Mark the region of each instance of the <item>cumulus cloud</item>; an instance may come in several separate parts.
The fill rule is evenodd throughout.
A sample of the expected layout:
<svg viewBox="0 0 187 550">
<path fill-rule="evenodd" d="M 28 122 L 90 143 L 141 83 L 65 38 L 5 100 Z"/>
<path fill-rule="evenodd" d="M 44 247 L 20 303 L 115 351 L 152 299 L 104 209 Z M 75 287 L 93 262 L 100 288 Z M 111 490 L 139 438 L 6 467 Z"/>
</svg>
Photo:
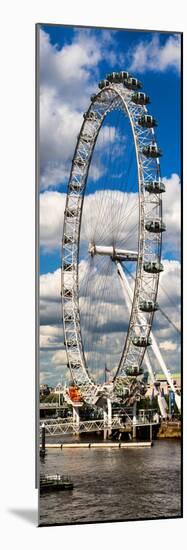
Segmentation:
<svg viewBox="0 0 187 550">
<path fill-rule="evenodd" d="M 170 252 L 176 258 L 180 258 L 181 228 L 181 183 L 178 174 L 172 174 L 170 178 L 163 178 L 166 188 L 166 193 L 163 194 L 163 217 L 166 224 L 167 231 L 163 236 L 163 254 Z"/>
<path fill-rule="evenodd" d="M 65 365 L 67 368 L 67 358 L 66 351 L 64 349 L 56 351 L 54 354 L 52 358 L 52 364 L 57 365 Z"/>
<path fill-rule="evenodd" d="M 52 387 L 55 387 L 59 382 L 63 381 L 63 384 L 66 383 L 69 385 L 70 381 L 70 375 L 69 371 L 66 366 L 62 365 L 54 366 L 56 367 L 51 368 L 51 364 L 49 356 L 45 366 L 41 360 L 40 369 L 40 384 L 44 384 L 43 383 L 47 384 Z"/>
<path fill-rule="evenodd" d="M 113 227 L 119 228 L 117 241 L 118 245 L 125 243 L 127 247 L 131 248 L 135 247 L 134 236 L 131 232 L 125 218 L 123 209 L 128 200 L 128 208 L 131 213 L 130 220 L 131 227 L 136 226 L 137 216 L 136 206 L 137 198 L 135 193 L 130 195 L 117 191 L 107 190 L 109 191 L 98 191 L 94 194 L 86 196 L 83 211 L 81 237 L 81 258 L 86 258 L 80 262 L 80 299 L 81 321 L 83 325 L 83 334 L 88 362 L 91 368 L 95 356 L 95 365 L 101 365 L 103 361 L 103 338 L 107 339 L 107 350 L 105 354 L 105 361 L 113 368 L 114 363 L 117 365 L 122 347 L 129 317 L 125 305 L 120 287 L 114 273 L 114 266 L 109 258 L 104 261 L 98 257 L 93 261 L 88 252 L 88 246 L 93 237 L 98 244 L 111 244 L 115 234 L 111 230 L 111 219 Z M 59 248 L 61 242 L 62 219 L 65 203 L 65 195 L 57 192 L 46 192 L 41 197 L 41 242 L 47 252 Z M 169 252 L 177 255 L 179 251 L 180 231 L 180 183 L 178 175 L 174 174 L 169 178 L 164 178 L 167 192 L 163 195 L 164 205 L 164 217 L 167 227 L 167 231 L 164 244 L 164 255 Z M 160 277 L 158 300 L 159 304 L 174 324 L 180 331 L 180 262 L 176 260 L 168 260 L 164 259 L 164 271 Z M 41 324 L 48 326 L 61 324 L 61 304 L 60 300 L 61 270 L 46 274 L 41 276 Z M 174 329 L 159 312 L 155 314 L 154 327 L 154 332 L 161 346 L 163 355 L 174 371 L 180 354 L 179 337 Z M 59 345 L 63 344 L 63 332 L 61 327 L 60 342 L 50 337 L 48 342 L 43 340 L 43 347 L 53 347 L 53 353 L 59 352 L 55 359 L 55 365 L 60 357 Z M 101 305 L 97 305 L 98 293 L 102 294 Z M 169 342 L 167 348 L 163 342 Z M 102 202 L 105 212 L 105 216 L 102 209 Z M 68 286 L 68 274 L 66 283 Z M 51 366 L 53 361 L 51 355 Z"/>
<path fill-rule="evenodd" d="M 41 30 L 40 49 L 40 152 L 41 188 L 46 191 L 40 195 L 40 232 L 42 251 L 48 254 L 60 250 L 66 194 L 51 190 L 52 186 L 67 183 L 78 132 L 83 121 L 82 114 L 89 104 L 89 97 L 96 89 L 99 78 L 99 64 L 106 59 L 112 67 L 122 65 L 122 58 L 116 54 L 115 32 L 103 31 L 96 37 L 92 31 L 82 30 L 75 32 L 71 42 L 61 47 L 51 44 L 48 34 Z M 115 279 L 112 265 L 93 263 L 96 270 L 89 280 L 88 273 L 88 245 L 93 236 L 99 243 L 125 245 L 133 249 L 137 236 L 136 228 L 133 234 L 129 229 L 137 226 L 137 195 L 108 190 L 103 192 L 98 191 L 85 197 L 81 234 L 81 258 L 86 256 L 85 262 L 81 261 L 80 274 L 80 304 L 88 364 L 92 366 L 94 354 L 96 356 L 97 370 L 102 378 L 104 360 L 111 366 L 111 371 L 117 363 L 129 317 L 122 296 Z M 61 272 L 59 268 L 53 273 L 48 273 L 41 276 L 40 290 L 41 306 L 41 380 L 57 384 L 62 374 L 64 380 L 70 376 L 67 367 L 61 318 L 60 280 Z M 175 35 L 168 37 L 163 44 L 157 34 L 148 42 L 141 42 L 132 50 L 126 53 L 126 58 L 130 59 L 131 71 L 145 72 L 146 70 L 163 72 L 168 69 L 179 70 L 180 44 L 179 36 Z M 178 259 L 179 254 L 180 232 L 180 182 L 177 174 L 172 174 L 171 178 L 164 178 L 167 192 L 163 197 L 164 209 L 164 220 L 167 226 L 167 232 L 163 239 L 163 253 L 166 258 L 169 252 Z M 161 277 L 158 301 L 172 321 L 179 327 L 180 277 L 180 262 L 164 260 L 165 270 Z M 164 356 L 173 370 L 179 362 L 180 352 L 180 344 L 174 330 L 158 312 L 154 322 L 154 330 Z M 98 151 L 107 146 L 109 138 L 115 148 L 115 155 L 121 154 L 121 137 L 114 128 L 105 126 L 98 140 Z M 101 162 L 93 163 L 90 172 L 91 180 L 96 181 L 104 175 L 105 167 Z M 129 220 L 126 224 L 124 215 L 125 204 L 128 204 Z M 103 293 L 100 307 L 96 306 L 98 293 Z M 108 292 L 104 289 L 108 280 Z M 167 294 L 162 288 L 162 282 Z"/>
<path fill-rule="evenodd" d="M 124 53 L 119 51 L 115 31 L 103 31 L 95 33 L 94 30 L 80 29 L 75 32 L 70 43 L 62 46 L 51 44 L 49 35 L 41 28 L 40 33 L 40 153 L 41 187 L 45 189 L 51 186 L 67 183 L 67 179 L 70 171 L 71 161 L 77 138 L 83 119 L 82 114 L 88 108 L 91 94 L 97 90 L 97 84 L 100 77 L 100 64 L 106 61 L 112 69 L 124 66 L 129 61 L 131 71 L 145 72 L 146 70 L 159 71 L 164 71 L 169 68 L 178 70 L 180 61 L 180 35 L 173 35 L 168 37 L 163 44 L 156 33 L 150 41 L 139 42 L 134 48 L 129 50 Z"/>
<path fill-rule="evenodd" d="M 53 191 L 49 192 L 47 191 L 44 193 L 40 194 L 40 244 L 44 251 L 50 251 L 60 249 L 61 244 L 64 215 L 66 196 L 66 194 Z"/>
<path fill-rule="evenodd" d="M 58 325 L 61 321 L 62 314 L 61 309 L 61 300 L 60 296 L 61 286 L 60 287 L 61 281 L 61 269 L 59 269 L 54 272 L 41 275 L 40 280 L 40 321 L 42 325 L 49 325 L 53 324 Z"/>
<path fill-rule="evenodd" d="M 104 273 L 97 273 L 91 278 L 86 295 L 82 283 L 88 269 L 88 264 L 84 259 L 81 263 L 80 276 L 80 306 L 82 330 L 87 361 L 91 372 L 97 378 L 99 370 L 101 379 L 103 381 L 105 362 L 113 373 L 119 361 L 121 350 L 124 344 L 129 320 L 129 315 L 119 282 L 112 268 L 107 282 Z M 57 322 L 57 301 L 60 285 L 60 269 L 55 272 L 40 276 L 42 292 L 41 301 L 42 305 L 41 318 L 42 324 L 41 329 L 41 365 L 42 371 L 48 369 L 52 374 L 56 384 L 62 375 L 65 381 L 65 376 L 69 376 L 68 370 L 65 366 L 66 362 L 62 324 Z M 164 271 L 161 275 L 158 298 L 159 304 L 172 322 L 180 329 L 180 262 L 171 260 L 164 260 Z M 167 366 L 173 372 L 180 370 L 180 335 L 158 310 L 154 318 L 153 331 L 157 340 Z M 149 352 L 154 370 L 159 371 L 160 369 L 150 348 Z M 100 303 L 95 299 L 101 296 Z"/>
<path fill-rule="evenodd" d="M 57 99 L 54 92 L 45 90 L 41 93 L 40 106 L 41 117 L 40 118 L 40 159 L 41 181 L 41 188 L 46 188 L 53 185 L 66 182 L 70 169 L 73 152 L 76 143 L 76 139 L 82 123 L 82 116 L 79 112 L 74 112 L 66 105 L 62 104 L 60 100 Z"/>
<path fill-rule="evenodd" d="M 136 193 L 126 193 L 108 189 L 101 191 L 95 191 L 95 193 L 85 196 L 83 211 L 81 233 L 81 238 L 85 243 L 87 252 L 89 242 L 93 240 L 97 240 L 97 244 L 101 244 L 101 241 L 106 244 L 112 244 L 111 239 L 118 245 L 125 243 L 125 247 L 135 249 L 137 245 L 137 228 L 138 206 L 138 197 Z M 40 196 L 40 243 L 44 251 L 51 252 L 56 250 L 60 250 L 61 244 L 66 194 L 55 191 L 47 191 Z M 181 222 L 181 188 L 180 179 L 177 174 L 172 174 L 170 178 L 163 178 L 166 188 L 166 193 L 163 194 L 163 218 L 166 224 L 167 231 L 163 235 L 163 257 L 169 254 L 176 258 L 180 258 Z M 105 223 L 104 232 L 103 229 L 103 223 Z"/>
<path fill-rule="evenodd" d="M 138 204 L 138 197 L 136 193 L 124 193 L 120 191 L 114 191 L 110 190 L 99 191 L 85 196 L 84 203 L 81 230 L 81 239 L 86 242 L 87 250 L 89 242 L 93 241 L 94 233 L 100 244 L 104 240 L 108 244 L 112 244 L 111 239 L 115 240 L 116 234 L 116 242 L 126 241 L 126 247 L 135 246 L 137 238 L 137 229 L 135 228 L 132 236 L 130 229 L 137 226 Z M 61 244 L 65 205 L 66 197 L 65 193 L 61 193 L 56 191 L 47 191 L 40 195 L 40 243 L 44 252 L 60 250 Z M 103 223 L 105 224 L 104 229 L 105 229 L 103 238 Z M 128 224 L 125 222 L 128 218 Z"/>
<path fill-rule="evenodd" d="M 99 62 L 107 57 L 107 63 L 119 62 L 114 51 L 111 59 L 108 55 L 108 48 L 113 44 L 114 38 L 110 32 L 107 36 L 102 31 L 97 39 L 93 31 L 83 30 L 75 32 L 71 43 L 60 48 L 56 45 L 52 45 L 48 34 L 41 29 L 40 34 L 40 154 L 41 186 L 44 190 L 50 186 L 67 182 L 69 171 L 78 133 L 83 121 L 82 114 L 89 106 L 90 96 L 97 88 L 97 83 L 99 78 L 98 71 Z"/>
<path fill-rule="evenodd" d="M 45 350 L 55 351 L 59 348 L 58 347 L 62 348 L 62 330 L 61 326 L 45 325 L 41 325 L 40 332 L 40 349 L 44 351 Z"/>
<path fill-rule="evenodd" d="M 153 331 L 162 353 L 163 358 L 168 368 L 173 372 L 180 371 L 181 367 L 181 348 L 180 333 L 181 325 L 180 327 L 181 317 L 180 313 L 181 299 L 181 266 L 179 261 L 173 260 L 163 260 L 164 270 L 160 277 L 158 296 L 158 301 L 161 311 L 155 313 L 153 325 Z M 160 370 L 159 366 L 150 348 L 151 358 L 155 371 L 159 372 Z M 166 314 L 170 322 L 163 316 L 162 311 Z M 177 327 L 178 331 L 174 328 Z"/>
<path fill-rule="evenodd" d="M 169 351 L 173 351 L 176 350 L 177 346 L 177 343 L 167 340 L 162 342 L 161 342 L 159 347 L 160 347 L 161 350 Z"/>
<path fill-rule="evenodd" d="M 101 59 L 102 46 L 91 31 L 76 32 L 71 43 L 66 45 L 61 48 L 51 44 L 49 35 L 40 29 L 40 77 L 42 86 L 56 90 L 59 95 L 64 99 L 66 103 L 70 104 L 75 97 L 80 107 L 83 108 L 85 104 L 85 90 L 84 86 L 89 85 L 90 76 L 92 76 L 91 69 L 96 66 Z"/>
<path fill-rule="evenodd" d="M 120 246 L 120 243 L 125 243 L 126 248 L 137 249 L 137 236 L 138 214 L 138 197 L 137 193 L 129 193 L 107 189 L 103 191 L 97 191 L 92 195 L 86 196 L 83 210 L 81 235 L 83 240 L 87 240 L 87 244 L 94 241 L 97 245 L 102 244 Z"/>
<path fill-rule="evenodd" d="M 64 343 L 62 325 L 61 323 L 58 325 L 41 325 L 40 330 L 40 383 L 46 383 L 50 385 L 54 386 L 63 379 L 63 382 L 70 381 L 70 376 L 69 371 L 67 368 L 67 363 L 66 352 L 64 348 Z"/>
<path fill-rule="evenodd" d="M 168 37 L 163 45 L 157 33 L 155 34 L 151 40 L 144 41 L 140 41 L 128 54 L 130 59 L 129 71 L 136 71 L 140 73 L 143 73 L 147 71 L 160 71 L 162 72 L 168 69 L 180 70 L 180 58 L 181 54 L 180 41 L 180 36 L 176 34 Z"/>
<path fill-rule="evenodd" d="M 164 309 L 168 302 L 175 307 L 176 303 L 178 304 L 180 299 L 181 281 L 181 266 L 180 261 L 176 260 L 162 260 L 164 267 L 164 271 L 161 273 L 160 278 L 158 297 L 161 304 Z"/>
<path fill-rule="evenodd" d="M 117 365 L 123 344 L 129 318 L 119 283 L 114 272 L 114 265 L 109 258 L 104 260 L 97 256 L 93 261 L 88 252 L 88 246 L 94 237 L 96 244 L 112 244 L 115 232 L 111 230 L 111 219 L 113 228 L 118 228 L 116 244 L 130 248 L 135 248 L 135 237 L 129 229 L 123 209 L 128 200 L 128 208 L 131 213 L 129 226 L 134 227 L 137 221 L 137 197 L 135 193 L 129 196 L 119 191 L 107 191 L 98 191 L 94 194 L 85 197 L 82 221 L 80 257 L 85 259 L 80 262 L 79 276 L 80 288 L 80 305 L 82 330 L 88 364 L 92 369 L 95 360 L 95 371 L 105 360 L 112 370 Z M 61 322 L 61 302 L 60 298 L 61 276 L 61 269 L 41 276 L 41 323 L 46 326 L 61 325 L 60 340 L 53 338 L 50 333 L 47 342 L 47 335 L 43 335 L 42 345 L 47 354 L 47 348 L 59 352 L 55 358 L 55 365 L 59 359 L 63 345 L 63 332 Z M 65 195 L 57 192 L 47 192 L 41 195 L 41 242 L 46 252 L 60 249 L 64 207 L 65 203 Z M 167 191 L 163 196 L 164 204 L 164 217 L 167 227 L 163 250 L 164 255 L 169 252 L 177 256 L 179 252 L 180 230 L 180 183 L 178 175 L 174 174 L 169 179 L 164 178 Z M 163 259 L 164 271 L 160 277 L 158 299 L 159 305 L 176 327 L 180 330 L 180 261 Z M 165 361 L 169 361 L 171 369 L 175 370 L 179 362 L 180 352 L 179 336 L 175 330 L 158 311 L 154 319 L 154 329 L 155 335 L 160 344 Z M 105 357 L 103 357 L 103 337 L 107 342 Z M 98 302 L 98 294 L 102 295 L 100 306 Z M 68 273 L 65 281 L 68 287 Z M 167 346 L 162 342 L 169 342 Z M 51 355 L 51 366 L 53 361 Z M 103 214 L 102 205 L 105 211 Z"/>
</svg>

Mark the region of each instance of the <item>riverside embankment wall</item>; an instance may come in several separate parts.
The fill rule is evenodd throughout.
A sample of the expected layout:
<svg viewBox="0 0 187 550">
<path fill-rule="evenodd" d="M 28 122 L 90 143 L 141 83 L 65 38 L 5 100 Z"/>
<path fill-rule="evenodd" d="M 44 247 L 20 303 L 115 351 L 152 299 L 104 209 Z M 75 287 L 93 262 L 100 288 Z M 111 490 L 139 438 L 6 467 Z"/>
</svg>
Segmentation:
<svg viewBox="0 0 187 550">
<path fill-rule="evenodd" d="M 162 421 L 159 430 L 157 434 L 157 439 L 165 439 L 163 438 L 173 439 L 171 438 L 180 439 L 181 437 L 181 422 L 179 421 L 176 422 L 172 421 Z"/>
</svg>

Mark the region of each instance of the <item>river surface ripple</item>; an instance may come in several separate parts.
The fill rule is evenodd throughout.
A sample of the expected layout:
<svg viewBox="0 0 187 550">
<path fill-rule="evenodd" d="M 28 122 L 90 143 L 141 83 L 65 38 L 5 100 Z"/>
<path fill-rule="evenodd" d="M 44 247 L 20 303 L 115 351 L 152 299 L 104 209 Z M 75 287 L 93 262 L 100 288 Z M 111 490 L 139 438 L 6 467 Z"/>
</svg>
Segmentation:
<svg viewBox="0 0 187 550">
<path fill-rule="evenodd" d="M 151 448 L 119 449 L 105 448 L 61 449 L 48 450 L 45 460 L 41 461 L 40 472 L 50 474 L 59 473 L 70 476 L 74 483 L 73 491 L 45 494 L 40 496 L 40 525 L 83 523 L 107 521 L 168 517 L 181 517 L 181 452 L 180 441 L 155 441 Z"/>
</svg>

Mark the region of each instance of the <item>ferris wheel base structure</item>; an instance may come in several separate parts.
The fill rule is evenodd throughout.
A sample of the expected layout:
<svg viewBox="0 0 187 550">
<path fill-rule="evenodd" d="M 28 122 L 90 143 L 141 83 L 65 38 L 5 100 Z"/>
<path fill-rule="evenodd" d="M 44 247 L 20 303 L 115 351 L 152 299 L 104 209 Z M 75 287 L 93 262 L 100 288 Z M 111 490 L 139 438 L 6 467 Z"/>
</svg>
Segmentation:
<svg viewBox="0 0 187 550">
<path fill-rule="evenodd" d="M 173 392 L 175 397 L 175 402 L 179 412 L 181 412 L 181 396 L 177 392 L 175 387 L 170 373 L 163 358 L 158 345 L 155 336 L 151 330 L 152 349 L 155 355 L 157 362 L 157 364 L 164 374 L 167 380 L 168 384 L 170 388 Z M 158 402 L 161 414 L 163 417 L 166 416 L 166 404 L 165 400 L 161 395 L 157 388 L 157 384 L 149 358 L 145 353 L 144 360 L 146 365 L 149 373 L 150 378 L 154 386 L 155 392 L 158 398 Z M 133 297 L 133 293 L 128 280 L 119 261 L 116 261 L 116 265 L 118 274 L 119 274 L 122 285 L 123 290 L 125 293 L 127 306 L 131 309 Z M 143 319 L 140 318 L 140 325 Z"/>
<path fill-rule="evenodd" d="M 154 314 L 157 309 L 157 294 L 160 274 L 164 268 L 161 261 L 162 233 L 167 229 L 162 219 L 162 195 L 165 191 L 165 187 L 161 179 L 159 159 L 162 153 L 156 142 L 154 129 L 157 124 L 155 118 L 147 112 L 149 97 L 141 90 L 142 84 L 125 70 L 118 73 L 112 73 L 99 83 L 99 91 L 91 97 L 91 104 L 84 115 L 73 158 L 65 206 L 62 246 L 62 277 L 61 288 L 65 347 L 67 355 L 68 365 L 73 382 L 80 390 L 83 401 L 93 405 L 109 401 L 123 400 L 128 406 L 133 404 L 146 393 L 143 364 L 147 346 L 152 345 L 163 370 L 172 388 L 172 383 L 153 335 L 150 336 Z M 88 175 L 96 142 L 106 117 L 117 110 L 121 111 L 129 120 L 136 158 L 139 205 L 138 230 L 138 243 L 137 250 L 130 250 L 114 246 L 103 246 L 98 242 L 89 242 L 88 255 L 94 260 L 96 256 L 109 256 L 113 262 L 121 265 L 121 262 L 136 261 L 136 276 L 127 336 L 115 374 L 111 383 L 100 384 L 93 379 L 89 370 L 82 335 L 79 296 L 79 253 L 81 234 L 82 215 Z M 142 304 L 151 303 L 152 307 L 142 309 Z M 129 299 L 127 287 L 123 294 Z M 176 401 L 179 406 L 179 397 L 175 391 Z"/>
</svg>

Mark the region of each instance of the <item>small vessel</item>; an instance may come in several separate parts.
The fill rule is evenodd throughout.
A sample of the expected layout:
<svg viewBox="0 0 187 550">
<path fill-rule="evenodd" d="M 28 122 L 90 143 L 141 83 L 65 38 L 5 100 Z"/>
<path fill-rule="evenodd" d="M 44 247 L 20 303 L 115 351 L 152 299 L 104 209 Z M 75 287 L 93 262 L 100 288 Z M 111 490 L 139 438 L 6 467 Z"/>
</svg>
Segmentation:
<svg viewBox="0 0 187 550">
<path fill-rule="evenodd" d="M 46 456 L 46 449 L 40 449 L 40 457 L 43 458 Z"/>
<path fill-rule="evenodd" d="M 55 491 L 68 490 L 72 490 L 74 486 L 72 481 L 71 479 L 66 477 L 59 474 L 51 475 L 43 475 L 43 473 L 40 477 L 40 492 Z"/>
</svg>

